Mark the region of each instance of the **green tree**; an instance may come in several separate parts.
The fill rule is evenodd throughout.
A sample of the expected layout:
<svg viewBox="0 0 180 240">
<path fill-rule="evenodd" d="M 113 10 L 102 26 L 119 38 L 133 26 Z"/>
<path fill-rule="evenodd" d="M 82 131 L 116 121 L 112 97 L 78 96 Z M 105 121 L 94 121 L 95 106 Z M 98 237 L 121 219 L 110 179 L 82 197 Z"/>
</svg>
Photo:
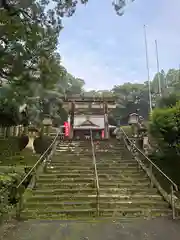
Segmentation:
<svg viewBox="0 0 180 240">
<path fill-rule="evenodd" d="M 61 18 L 65 16 L 72 16 L 75 12 L 76 8 L 79 3 L 84 4 L 91 0 L 63 0 L 65 1 L 59 0 L 54 0 L 50 1 L 46 0 L 42 0 L 37 3 L 39 3 L 41 7 L 45 8 L 46 7 L 53 18 L 53 20 L 55 20 L 55 16 L 59 22 L 61 22 Z M 7 11 L 10 16 L 18 15 L 23 14 L 24 16 L 28 16 L 28 12 L 24 10 L 25 5 L 26 7 L 34 1 L 22 1 L 24 0 L 15 1 L 15 0 L 10 2 L 10 4 L 8 0 L 2 0 L 1 3 L 0 7 L 1 7 Z M 124 11 L 124 9 L 128 3 L 129 1 L 127 0 L 112 0 L 112 4 L 116 12 L 119 16 L 123 15 Z M 129 0 L 131 1 L 129 2 L 134 2 L 136 0 Z"/>
</svg>

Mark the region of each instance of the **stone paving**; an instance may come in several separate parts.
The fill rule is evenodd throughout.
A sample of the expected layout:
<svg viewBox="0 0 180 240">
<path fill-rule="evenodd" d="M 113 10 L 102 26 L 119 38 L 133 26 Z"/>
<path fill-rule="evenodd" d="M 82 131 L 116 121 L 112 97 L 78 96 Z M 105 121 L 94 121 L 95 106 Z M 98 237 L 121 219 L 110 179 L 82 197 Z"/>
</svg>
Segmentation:
<svg viewBox="0 0 180 240">
<path fill-rule="evenodd" d="M 162 218 L 158 218 L 154 220 L 137 220 L 134 222 L 129 223 L 111 222 L 87 223 L 79 222 L 57 221 L 36 221 L 38 220 L 17 223 L 9 224 L 9 228 L 0 228 L 0 239 L 5 240 L 62 240 L 60 239 L 67 240 L 180 240 L 180 221 L 173 221 L 169 219 Z"/>
</svg>

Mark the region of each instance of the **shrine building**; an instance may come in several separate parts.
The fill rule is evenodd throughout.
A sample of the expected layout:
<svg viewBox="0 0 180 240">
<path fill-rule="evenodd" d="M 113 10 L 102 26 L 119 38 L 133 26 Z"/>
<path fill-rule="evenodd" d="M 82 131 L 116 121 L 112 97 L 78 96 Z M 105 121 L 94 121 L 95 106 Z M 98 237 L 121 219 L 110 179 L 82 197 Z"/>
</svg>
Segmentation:
<svg viewBox="0 0 180 240">
<path fill-rule="evenodd" d="M 79 96 L 75 96 L 67 97 L 64 101 L 64 108 L 69 111 L 68 112 L 69 114 L 68 118 L 69 134 L 69 138 L 72 139 L 84 139 L 89 137 L 90 135 L 90 131 L 91 129 L 93 138 L 100 139 L 108 139 L 109 137 L 110 129 L 114 129 L 117 127 L 109 125 L 108 120 L 108 114 L 112 109 L 116 108 L 115 100 L 111 97 L 107 98 L 98 98 L 81 96 L 77 95 Z"/>
</svg>

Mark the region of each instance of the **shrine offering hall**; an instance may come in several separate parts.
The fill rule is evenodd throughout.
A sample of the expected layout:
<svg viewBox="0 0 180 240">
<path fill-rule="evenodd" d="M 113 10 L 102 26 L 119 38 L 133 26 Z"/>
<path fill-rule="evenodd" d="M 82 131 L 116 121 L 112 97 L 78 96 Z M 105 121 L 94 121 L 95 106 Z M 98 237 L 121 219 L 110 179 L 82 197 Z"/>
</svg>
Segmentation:
<svg viewBox="0 0 180 240">
<path fill-rule="evenodd" d="M 116 127 L 108 124 L 108 115 L 110 111 L 116 107 L 115 99 L 111 98 L 96 98 L 88 97 L 84 98 L 80 97 L 69 97 L 64 100 L 64 108 L 69 112 L 68 120 L 65 124 L 65 128 L 64 129 L 66 137 L 70 139 L 86 139 L 90 137 L 90 132 L 92 133 L 92 137 L 98 139 L 108 139 Z"/>
</svg>

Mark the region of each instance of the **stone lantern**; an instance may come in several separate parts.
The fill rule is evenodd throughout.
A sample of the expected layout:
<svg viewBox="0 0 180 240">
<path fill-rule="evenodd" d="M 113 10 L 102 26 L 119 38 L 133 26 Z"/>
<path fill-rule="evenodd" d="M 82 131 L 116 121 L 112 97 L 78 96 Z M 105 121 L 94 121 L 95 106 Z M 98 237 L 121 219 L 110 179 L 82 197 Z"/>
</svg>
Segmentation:
<svg viewBox="0 0 180 240">
<path fill-rule="evenodd" d="M 137 137 L 137 132 L 139 120 L 139 115 L 137 113 L 133 113 L 129 115 L 129 118 L 128 123 L 131 127 L 133 137 Z"/>
</svg>

